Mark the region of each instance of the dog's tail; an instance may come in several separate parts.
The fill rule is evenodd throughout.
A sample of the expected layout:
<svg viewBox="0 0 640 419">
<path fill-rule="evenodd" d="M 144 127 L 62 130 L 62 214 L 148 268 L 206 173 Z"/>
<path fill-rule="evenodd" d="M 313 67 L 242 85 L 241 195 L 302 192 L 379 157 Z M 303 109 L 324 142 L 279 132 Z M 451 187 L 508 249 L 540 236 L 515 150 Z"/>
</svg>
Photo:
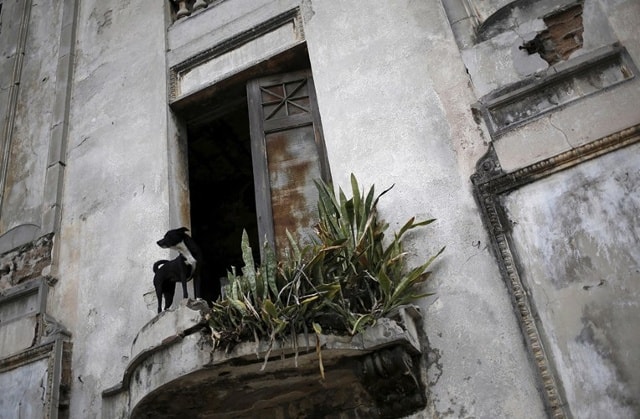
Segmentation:
<svg viewBox="0 0 640 419">
<path fill-rule="evenodd" d="M 156 273 L 157 273 L 158 269 L 163 265 L 169 262 L 168 260 L 157 260 L 153 265 L 153 272 Z"/>
</svg>

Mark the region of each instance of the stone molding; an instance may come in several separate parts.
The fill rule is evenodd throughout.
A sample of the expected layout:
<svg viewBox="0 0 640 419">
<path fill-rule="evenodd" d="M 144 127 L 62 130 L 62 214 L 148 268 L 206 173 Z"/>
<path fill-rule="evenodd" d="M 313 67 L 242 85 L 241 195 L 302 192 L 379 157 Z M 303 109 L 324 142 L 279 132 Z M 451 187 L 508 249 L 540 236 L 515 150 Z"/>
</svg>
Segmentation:
<svg viewBox="0 0 640 419">
<path fill-rule="evenodd" d="M 508 86 L 496 90 L 481 98 L 475 106 L 481 113 L 492 137 L 496 139 L 510 131 L 577 101 L 632 80 L 636 78 L 638 71 L 630 56 L 624 47 L 618 44 L 607 46 L 570 60 L 554 65 L 546 70 Z M 592 80 L 602 81 L 600 85 Z"/>
<path fill-rule="evenodd" d="M 63 179 L 66 162 L 66 153 L 73 67 L 75 58 L 75 41 L 79 0 L 63 0 L 62 5 L 62 21 L 59 33 L 51 33 L 51 40 L 58 43 L 58 54 L 55 75 L 55 99 L 53 107 L 49 110 L 52 115 L 51 125 L 49 129 L 49 144 L 46 168 L 41 168 L 45 173 L 45 184 L 41 202 L 41 215 L 37 219 L 9 228 L 0 239 L 0 252 L 8 250 L 6 242 L 9 241 L 9 249 L 29 242 L 38 237 L 58 230 L 61 216 Z M 11 152 L 16 114 L 20 108 L 19 93 L 23 69 L 24 56 L 30 56 L 27 46 L 28 35 L 30 31 L 32 0 L 18 1 L 10 10 L 7 6 L 3 13 L 13 10 L 15 19 L 20 19 L 15 39 L 15 52 L 12 58 L 12 69 L 7 86 L 8 96 L 6 107 L 0 110 L 0 125 L 2 140 L 0 144 L 0 211 L 3 211 L 4 193 L 7 189 L 7 173 L 10 167 Z M 9 223 L 3 216 L 4 225 Z"/>
<path fill-rule="evenodd" d="M 169 102 L 172 103 L 176 102 L 183 98 L 180 87 L 180 80 L 183 75 L 194 69 L 214 60 L 223 55 L 279 29 L 288 24 L 292 24 L 294 29 L 295 44 L 303 42 L 305 38 L 303 28 L 301 12 L 299 7 L 295 7 L 270 18 L 230 37 L 208 48 L 169 68 Z M 284 49 L 290 48 L 295 45 L 284 45 Z M 262 57 L 263 60 L 269 57 Z M 213 80 L 213 82 L 221 80 Z M 223 78 L 230 76 L 226 75 Z M 189 94 L 196 93 L 195 91 Z"/>
<path fill-rule="evenodd" d="M 15 13 L 20 22 L 15 40 L 15 52 L 11 58 L 13 61 L 12 70 L 8 87 L 8 97 L 7 104 L 5 109 L 0 109 L 0 120 L 2 127 L 0 146 L 0 214 L 4 200 L 4 194 L 11 151 L 11 145 L 13 134 L 19 94 L 20 81 L 25 54 L 26 44 L 30 21 L 30 16 L 32 0 L 26 0 L 15 4 L 18 9 Z"/>
<path fill-rule="evenodd" d="M 69 129 L 69 117 L 75 53 L 76 30 L 78 17 L 78 6 L 79 0 L 64 0 L 61 30 L 59 36 L 59 51 L 56 71 L 55 104 L 52 110 L 53 117 L 50 136 L 43 202 L 42 229 L 43 233 L 58 231 L 61 218 L 62 195 Z"/>
<path fill-rule="evenodd" d="M 555 419 L 567 418 L 571 417 L 567 406 L 562 387 L 547 349 L 541 327 L 537 319 L 534 302 L 529 299 L 530 293 L 521 278 L 518 268 L 519 262 L 510 242 L 509 233 L 509 222 L 505 218 L 505 212 L 500 202 L 501 195 L 535 181 L 602 155 L 636 143 L 640 140 L 640 124 L 629 128 L 510 173 L 503 172 L 492 144 L 484 156 L 478 161 L 475 172 L 471 177 L 475 199 L 480 208 L 482 220 L 489 234 L 492 250 L 497 259 L 499 268 L 512 300 L 513 307 L 538 379 L 540 389 L 549 416 Z"/>
</svg>

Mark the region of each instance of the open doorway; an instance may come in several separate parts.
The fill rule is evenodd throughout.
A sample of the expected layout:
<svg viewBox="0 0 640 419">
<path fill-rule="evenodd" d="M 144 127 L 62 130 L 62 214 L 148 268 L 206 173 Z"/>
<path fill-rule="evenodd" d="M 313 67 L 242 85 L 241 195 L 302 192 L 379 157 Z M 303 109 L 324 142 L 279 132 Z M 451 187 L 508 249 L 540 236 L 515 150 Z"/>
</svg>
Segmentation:
<svg viewBox="0 0 640 419">
<path fill-rule="evenodd" d="M 259 255 L 254 184 L 248 114 L 246 100 L 239 100 L 236 105 L 225 108 L 223 112 L 201 124 L 188 127 L 188 153 L 192 235 L 202 249 L 207 266 L 206 275 L 210 278 L 224 277 L 231 266 L 242 268 L 241 238 L 243 229 L 247 231 L 256 261 Z M 203 283 L 202 296 L 212 295 L 215 291 L 207 289 Z"/>
<path fill-rule="evenodd" d="M 216 279 L 224 277 L 232 266 L 243 268 L 241 243 L 242 231 L 247 230 L 255 261 L 259 263 L 262 245 L 265 240 L 275 249 L 286 240 L 285 227 L 294 233 L 302 227 L 309 228 L 314 220 L 305 213 L 314 205 L 316 197 L 301 193 L 313 187 L 313 179 L 320 178 L 328 181 L 328 168 L 306 46 L 301 44 L 266 61 L 259 63 L 170 105 L 185 125 L 186 135 L 189 181 L 191 234 L 202 249 L 207 267 L 201 297 L 210 301 L 219 294 L 217 290 L 205 288 L 218 286 Z M 287 112 L 264 114 L 262 109 L 275 106 Z M 292 106 L 305 112 L 292 111 Z"/>
</svg>

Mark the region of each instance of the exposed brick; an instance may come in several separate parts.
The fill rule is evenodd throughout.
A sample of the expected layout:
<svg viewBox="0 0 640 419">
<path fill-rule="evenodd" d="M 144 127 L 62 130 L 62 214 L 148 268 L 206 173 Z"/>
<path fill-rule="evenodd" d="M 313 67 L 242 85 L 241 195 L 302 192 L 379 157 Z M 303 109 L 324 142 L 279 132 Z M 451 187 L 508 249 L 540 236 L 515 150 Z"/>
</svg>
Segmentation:
<svg viewBox="0 0 640 419">
<path fill-rule="evenodd" d="M 51 258 L 53 239 L 53 233 L 41 237 L 31 242 L 5 253 L 0 256 L 0 290 L 6 289 L 26 281 L 42 276 L 43 270 L 51 265 Z"/>
<path fill-rule="evenodd" d="M 541 57 L 551 65 L 568 59 L 571 54 L 578 49 L 582 48 L 583 42 L 583 4 L 578 4 L 571 7 L 552 14 L 542 18 L 548 28 L 541 32 L 532 40 L 524 44 L 521 48 L 526 50 L 530 54 L 539 53 Z"/>
</svg>

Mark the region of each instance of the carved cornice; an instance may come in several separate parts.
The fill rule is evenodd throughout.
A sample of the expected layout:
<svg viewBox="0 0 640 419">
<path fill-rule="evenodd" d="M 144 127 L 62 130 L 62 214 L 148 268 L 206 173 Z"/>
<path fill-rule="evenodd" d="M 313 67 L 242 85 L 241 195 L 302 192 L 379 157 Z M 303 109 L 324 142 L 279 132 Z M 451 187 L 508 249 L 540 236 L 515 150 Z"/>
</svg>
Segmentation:
<svg viewBox="0 0 640 419">
<path fill-rule="evenodd" d="M 509 224 L 502 215 L 504 211 L 500 202 L 501 195 L 527 184 L 640 141 L 640 124 L 629 128 L 507 174 L 502 170 L 494 148 L 490 146 L 489 151 L 477 162 L 476 171 L 471 178 L 476 200 L 481 210 L 482 219 L 489 233 L 491 244 L 503 278 L 509 291 L 514 309 L 530 355 L 535 367 L 539 384 L 549 416 L 555 419 L 571 417 L 567 407 L 563 390 L 555 371 L 555 367 L 550 360 L 541 331 L 541 327 L 536 320 L 532 303 L 529 298 L 529 293 L 524 285 L 517 267 L 517 260 L 510 243 Z"/>
<path fill-rule="evenodd" d="M 474 185 L 490 194 L 502 194 L 581 163 L 632 144 L 638 141 L 640 136 L 640 124 L 639 124 L 618 132 L 543 160 L 509 173 L 503 172 L 492 144 L 487 152 L 478 162 L 476 166 L 476 171 L 471 178 Z"/>
<path fill-rule="evenodd" d="M 615 42 L 566 61 L 562 61 L 542 71 L 511 84 L 497 89 L 480 98 L 475 106 L 483 117 L 490 132 L 492 138 L 498 138 L 505 134 L 546 115 L 564 108 L 593 95 L 622 86 L 622 84 L 633 81 L 637 78 L 638 70 L 631 56 L 623 45 Z M 592 81 L 603 79 L 601 84 Z"/>
</svg>

